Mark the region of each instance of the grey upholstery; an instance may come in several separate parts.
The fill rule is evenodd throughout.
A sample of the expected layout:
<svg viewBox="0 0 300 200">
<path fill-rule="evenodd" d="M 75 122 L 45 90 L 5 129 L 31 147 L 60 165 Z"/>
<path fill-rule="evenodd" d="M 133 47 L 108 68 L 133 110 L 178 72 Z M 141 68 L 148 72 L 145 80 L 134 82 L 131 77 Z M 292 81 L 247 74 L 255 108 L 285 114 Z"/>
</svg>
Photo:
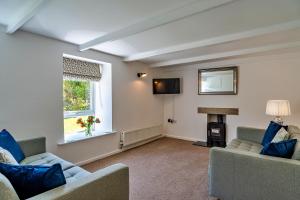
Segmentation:
<svg viewBox="0 0 300 200">
<path fill-rule="evenodd" d="M 50 153 L 45 153 L 45 138 L 40 138 L 36 139 L 18 142 L 25 153 L 26 157 L 20 164 L 39 165 L 52 165 L 59 162 L 62 166 L 63 172 L 66 178 L 67 184 L 30 198 L 32 200 L 85 200 L 93 199 L 94 200 L 129 200 L 129 171 L 127 166 L 120 164 L 113 165 L 104 169 L 101 169 L 93 173 L 91 173 L 81 168 Z M 8 180 L 0 174 L 0 200 L 11 200 L 13 195 L 15 199 L 19 199 L 14 195 L 16 194 L 12 187 L 7 182 Z M 8 189 L 13 190 L 8 193 Z"/>
<path fill-rule="evenodd" d="M 261 144 L 256 143 L 244 140 L 238 139 L 233 139 L 227 146 L 226 148 L 231 149 L 236 149 L 238 150 L 251 152 L 256 153 L 260 153 L 263 147 Z"/>
<path fill-rule="evenodd" d="M 40 154 L 28 157 L 24 159 L 21 163 L 21 164 L 26 165 L 50 165 L 50 166 L 57 163 L 61 164 L 67 183 L 74 181 L 83 177 L 92 174 L 79 167 L 75 166 L 75 165 L 60 158 L 50 153 L 43 153 L 41 154 Z"/>
<path fill-rule="evenodd" d="M 18 143 L 23 151 L 25 155 L 25 157 L 27 157 L 38 154 L 45 153 L 46 151 L 46 139 L 45 137 L 42 137 L 38 138 L 27 140 L 18 141 Z"/>
<path fill-rule="evenodd" d="M 215 147 L 210 149 L 209 174 L 209 192 L 210 196 L 216 197 L 222 200 L 300 200 L 300 161 L 296 160 L 260 155 L 257 148 L 259 147 L 263 130 L 250 128 L 237 128 L 238 139 L 233 140 L 228 146 L 228 148 L 221 148 Z M 255 140 L 258 146 L 254 147 Z"/>
<path fill-rule="evenodd" d="M 300 162 L 296 160 L 292 160 L 266 156 L 238 150 L 217 148 L 212 148 L 210 152 L 210 169 L 209 194 L 222 200 L 300 200 Z"/>
<path fill-rule="evenodd" d="M 27 165 L 52 165 L 56 163 L 60 163 L 62 165 L 62 169 L 65 170 L 74 166 L 75 165 L 58 157 L 50 153 L 43 153 L 41 154 L 40 154 L 28 157 L 23 160 L 20 164 Z"/>
<path fill-rule="evenodd" d="M 237 127 L 237 138 L 241 140 L 246 140 L 252 142 L 258 143 L 261 144 L 265 131 L 264 129 L 260 129 L 247 127 Z"/>
<path fill-rule="evenodd" d="M 10 182 L 5 176 L 0 173 L 0 197 L 1 197 L 0 199 L 18 200 L 19 200 L 19 198 L 13 187 Z"/>
<path fill-rule="evenodd" d="M 295 126 L 289 125 L 288 127 L 288 131 L 291 135 L 291 137 L 289 138 L 293 139 L 297 139 L 297 141 L 299 141 L 299 142 L 298 142 L 297 142 L 294 153 L 292 159 L 300 160 L 300 134 L 300 129 L 299 128 Z"/>
<path fill-rule="evenodd" d="M 117 164 L 106 168 L 99 170 L 88 176 L 82 177 L 79 181 L 74 181 L 63 186 L 59 187 L 47 192 L 41 194 L 29 199 L 30 200 L 93 200 L 129 200 L 129 176 L 128 167 L 122 164 Z"/>
</svg>

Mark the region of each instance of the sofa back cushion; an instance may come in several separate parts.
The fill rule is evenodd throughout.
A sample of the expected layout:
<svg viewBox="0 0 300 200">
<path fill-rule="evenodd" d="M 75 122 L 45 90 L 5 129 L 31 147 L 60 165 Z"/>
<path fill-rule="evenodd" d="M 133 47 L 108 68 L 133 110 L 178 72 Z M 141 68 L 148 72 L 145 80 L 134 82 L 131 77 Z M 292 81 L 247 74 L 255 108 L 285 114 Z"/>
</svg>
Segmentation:
<svg viewBox="0 0 300 200">
<path fill-rule="evenodd" d="M 1 200 L 19 200 L 18 196 L 10 182 L 5 176 L 0 173 L 0 194 Z"/>
<path fill-rule="evenodd" d="M 300 160 L 300 130 L 299 128 L 295 126 L 289 125 L 288 130 L 289 133 L 291 134 L 290 139 L 297 139 L 297 143 L 295 147 L 294 153 L 292 157 L 292 159 L 299 160 Z"/>
<path fill-rule="evenodd" d="M 272 139 L 271 143 L 275 143 L 280 142 L 286 140 L 288 140 L 290 138 L 290 134 L 289 133 L 286 129 L 282 127 L 276 134 L 274 138 Z"/>
</svg>

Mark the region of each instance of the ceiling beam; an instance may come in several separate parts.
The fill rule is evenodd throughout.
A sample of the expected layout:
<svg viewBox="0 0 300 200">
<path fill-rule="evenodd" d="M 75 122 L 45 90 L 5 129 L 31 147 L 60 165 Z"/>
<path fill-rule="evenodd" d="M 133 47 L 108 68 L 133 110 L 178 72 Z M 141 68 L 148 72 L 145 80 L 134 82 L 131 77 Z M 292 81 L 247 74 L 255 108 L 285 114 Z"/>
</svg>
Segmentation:
<svg viewBox="0 0 300 200">
<path fill-rule="evenodd" d="M 179 5 L 174 6 L 163 11 L 158 14 L 123 28 L 107 34 L 96 38 L 92 40 L 82 44 L 79 46 L 79 50 L 82 51 L 86 50 L 95 46 L 106 42 L 113 41 L 123 38 L 155 28 L 184 18 L 203 12 L 207 11 L 226 4 L 233 2 L 238 0 L 208 0 L 204 1 L 196 0 L 190 0 L 188 1 L 184 1 Z"/>
<path fill-rule="evenodd" d="M 35 15 L 41 7 L 47 0 L 32 0 L 28 2 L 26 6 L 25 6 L 17 12 L 16 12 L 11 21 L 7 26 L 6 33 L 11 34 L 12 34 L 16 31 L 21 27 Z"/>
<path fill-rule="evenodd" d="M 259 36 L 276 32 L 288 30 L 300 27 L 300 20 L 294 20 L 296 21 L 291 21 L 284 23 L 269 26 L 241 32 L 212 38 L 201 40 L 193 42 L 181 44 L 149 51 L 139 53 L 129 56 L 124 59 L 124 61 L 135 61 L 145 59 L 156 56 L 187 50 L 191 49 L 198 48 L 225 43 L 257 36 Z"/>
<path fill-rule="evenodd" d="M 283 49 L 289 48 L 300 47 L 300 40 L 296 42 L 285 43 L 279 44 L 269 45 L 258 47 L 246 49 L 224 52 L 220 53 L 210 54 L 194 57 L 178 59 L 176 59 L 168 61 L 159 62 L 152 64 L 151 63 L 151 67 L 160 67 L 167 66 L 190 63 L 207 61 L 217 59 L 222 59 L 231 57 L 235 56 L 239 56 L 257 53 L 267 52 L 269 51 Z"/>
</svg>

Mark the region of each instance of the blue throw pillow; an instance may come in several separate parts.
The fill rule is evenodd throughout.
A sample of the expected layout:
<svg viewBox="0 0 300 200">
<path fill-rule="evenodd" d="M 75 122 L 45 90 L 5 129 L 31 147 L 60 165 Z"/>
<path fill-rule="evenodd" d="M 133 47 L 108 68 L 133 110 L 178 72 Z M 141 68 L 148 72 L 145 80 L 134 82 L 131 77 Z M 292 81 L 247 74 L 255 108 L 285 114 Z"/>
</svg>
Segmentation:
<svg viewBox="0 0 300 200">
<path fill-rule="evenodd" d="M 286 158 L 291 158 L 294 152 L 294 149 L 297 142 L 297 139 L 293 139 L 289 140 L 285 140 L 277 143 L 270 143 L 264 146 L 260 154 L 266 155 L 279 157 Z"/>
<path fill-rule="evenodd" d="M 272 121 L 271 121 L 266 131 L 265 132 L 262 142 L 263 147 L 264 146 L 272 141 L 276 134 L 282 127 L 286 129 L 287 131 L 288 126 L 284 126 Z"/>
<path fill-rule="evenodd" d="M 52 166 L 45 166 L 23 165 L 15 165 L 0 163 L 0 171 L 10 182 L 21 200 L 29 198 L 44 192 L 65 184 L 66 182 L 62 169 L 61 164 L 55 164 Z"/>
<path fill-rule="evenodd" d="M 19 145 L 11 135 L 6 129 L 3 129 L 0 133 L 0 147 L 1 147 L 9 151 L 13 156 L 17 162 L 18 162 L 22 161 L 25 157 L 23 152 Z"/>
</svg>

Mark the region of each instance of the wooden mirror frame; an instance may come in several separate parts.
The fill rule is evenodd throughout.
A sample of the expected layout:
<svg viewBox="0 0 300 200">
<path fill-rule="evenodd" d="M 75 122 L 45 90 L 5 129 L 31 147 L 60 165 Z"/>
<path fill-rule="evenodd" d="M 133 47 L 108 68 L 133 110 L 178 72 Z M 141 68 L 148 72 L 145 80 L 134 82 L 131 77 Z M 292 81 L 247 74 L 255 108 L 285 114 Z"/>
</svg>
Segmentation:
<svg viewBox="0 0 300 200">
<path fill-rule="evenodd" d="M 199 69 L 198 72 L 198 95 L 237 95 L 238 91 L 238 68 L 237 66 L 234 66 L 230 67 L 225 67 L 217 68 Z M 206 72 L 223 71 L 228 71 L 231 70 L 233 71 L 233 91 L 229 91 L 211 92 L 201 92 L 201 76 L 202 72 Z"/>
</svg>

